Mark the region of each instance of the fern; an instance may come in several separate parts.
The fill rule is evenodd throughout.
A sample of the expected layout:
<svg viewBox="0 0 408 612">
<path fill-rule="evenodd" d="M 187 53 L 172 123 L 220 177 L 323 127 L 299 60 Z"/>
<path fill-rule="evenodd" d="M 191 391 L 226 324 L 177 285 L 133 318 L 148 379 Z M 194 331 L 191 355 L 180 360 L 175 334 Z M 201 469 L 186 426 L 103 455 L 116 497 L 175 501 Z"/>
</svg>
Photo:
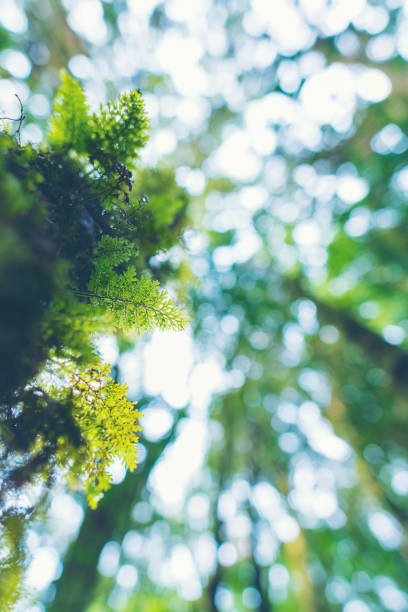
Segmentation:
<svg viewBox="0 0 408 612">
<path fill-rule="evenodd" d="M 0 312 L 0 471 L 3 477 L 0 487 L 1 543 L 7 552 L 0 561 L 0 607 L 6 609 L 19 596 L 24 565 L 24 538 L 30 513 L 13 504 L 14 494 L 34 482 L 50 486 L 62 469 L 73 488 L 84 487 L 90 506 L 94 507 L 112 482 L 107 467 L 117 458 L 131 471 L 136 467 L 140 412 L 126 396 L 127 387 L 112 380 L 108 366 L 101 364 L 92 339 L 97 335 L 118 330 L 139 333 L 158 329 L 182 329 L 187 319 L 151 275 L 153 271 L 162 281 L 175 272 L 167 265 L 153 267 L 152 256 L 177 244 L 186 222 L 187 197 L 169 170 L 138 168 L 134 162 L 147 139 L 148 122 L 140 92 L 126 93 L 91 115 L 81 86 L 67 73 L 63 71 L 46 142 L 39 147 L 19 144 L 19 127 L 13 136 L 0 126 Z M 21 125 L 23 114 L 16 120 Z"/>
<path fill-rule="evenodd" d="M 116 458 L 120 458 L 128 469 L 134 470 L 137 463 L 137 451 L 138 433 L 141 428 L 138 421 L 143 415 L 138 411 L 134 403 L 126 399 L 127 391 L 126 385 L 116 383 L 110 376 L 110 365 L 98 365 L 83 371 L 76 371 L 71 376 L 72 397 L 74 406 L 73 416 L 80 429 L 85 445 L 85 451 L 81 461 L 74 462 L 73 471 L 84 475 L 86 493 L 91 507 L 95 507 L 98 500 L 103 492 L 109 488 L 111 479 L 105 468 Z"/>
<path fill-rule="evenodd" d="M 89 126 L 88 107 L 84 93 L 79 83 L 65 71 L 61 71 L 61 84 L 54 101 L 53 113 L 48 138 L 49 143 L 57 150 L 74 150 L 79 154 L 87 152 L 87 145 L 89 138 Z"/>
<path fill-rule="evenodd" d="M 94 251 L 95 257 L 95 265 L 100 275 L 104 271 L 108 273 L 121 264 L 129 261 L 133 257 L 138 254 L 138 248 L 127 240 L 123 238 L 107 236 L 103 236 L 101 240 L 97 244 Z"/>
<path fill-rule="evenodd" d="M 81 435 L 75 446 L 60 438 L 56 454 L 57 465 L 66 469 L 68 464 L 71 482 L 75 485 L 77 480 L 83 481 L 90 506 L 94 507 L 104 491 L 110 487 L 111 479 L 107 469 L 114 459 L 120 459 L 128 470 L 134 470 L 137 464 L 137 444 L 141 427 L 138 421 L 142 416 L 135 404 L 127 399 L 127 386 L 116 382 L 110 377 L 110 365 L 97 363 L 88 368 L 77 368 L 67 360 L 51 359 L 47 366 L 48 379 L 44 373 L 42 383 L 49 396 L 57 399 L 61 404 L 70 403 L 74 424 Z M 36 442 L 35 453 L 40 456 L 43 451 L 45 440 L 41 435 Z"/>
<path fill-rule="evenodd" d="M 165 291 L 161 289 L 158 282 L 145 275 L 137 278 L 134 266 L 130 265 L 121 273 L 117 272 L 116 268 L 130 259 L 132 255 L 132 245 L 122 239 L 113 239 L 105 237 L 98 245 L 96 250 L 95 267 L 90 280 L 88 291 L 82 292 L 82 295 L 89 298 L 91 303 L 98 306 L 108 308 L 110 318 L 114 327 L 127 331 L 132 330 L 138 333 L 145 331 L 151 332 L 154 328 L 182 330 L 187 322 L 186 315 L 174 304 Z"/>
<path fill-rule="evenodd" d="M 65 71 L 61 71 L 61 85 L 54 100 L 53 113 L 48 138 L 49 143 L 57 150 L 71 150 L 80 155 L 85 153 L 91 162 L 100 171 L 100 175 L 110 178 L 114 175 L 126 174 L 126 166 L 133 164 L 139 150 L 146 144 L 148 137 L 149 122 L 145 111 L 144 104 L 141 94 L 137 91 L 121 94 L 117 101 L 111 101 L 100 107 L 99 112 L 90 114 L 84 93 L 79 83 Z"/>
<path fill-rule="evenodd" d="M 0 167 L 2 171 L 0 219 L 4 228 L 4 254 L 0 267 L 2 281 L 0 297 L 7 306 L 1 328 L 3 361 L 9 365 L 6 378 L 0 381 L 1 427 L 0 468 L 8 475 L 8 487 L 19 488 L 39 475 L 50 482 L 56 466 L 69 466 L 67 474 L 85 480 L 88 498 L 93 505 L 111 482 L 105 468 L 114 457 L 120 458 L 132 470 L 136 463 L 135 444 L 137 437 L 139 413 L 126 398 L 126 388 L 110 379 L 107 366 L 100 365 L 93 343 L 95 335 L 119 330 L 130 333 L 150 332 L 154 329 L 182 329 L 187 321 L 185 315 L 151 276 L 151 256 L 177 243 L 185 218 L 187 199 L 169 172 L 136 168 L 134 162 L 147 139 L 148 123 L 141 94 L 137 92 L 126 93 L 91 115 L 81 86 L 67 73 L 63 71 L 47 138 L 49 147 L 19 146 L 10 135 L 0 134 Z M 60 381 L 53 386 L 41 373 L 46 363 L 51 364 L 50 373 Z M 140 202 L 140 194 L 149 192 L 151 202 Z M 12 472 L 8 466 L 8 456 L 17 457 Z M 154 268 L 154 273 L 164 277 L 171 271 Z"/>
<path fill-rule="evenodd" d="M 180 329 L 186 324 L 186 317 L 152 277 L 152 256 L 177 244 L 186 220 L 187 197 L 169 171 L 137 168 L 134 162 L 147 139 L 148 122 L 140 92 L 126 93 L 91 115 L 81 86 L 67 73 L 63 71 L 46 142 L 38 148 L 28 145 L 20 146 L 18 129 L 13 136 L 0 126 L 0 358 L 0 470 L 3 476 L 0 488 L 0 507 L 3 528 L 0 532 L 0 543 L 8 550 L 0 561 L 0 588 L 9 603 L 18 598 L 24 564 L 24 535 L 29 514 L 13 504 L 14 494 L 35 481 L 50 486 L 62 469 L 73 488 L 84 487 L 90 507 L 94 507 L 112 482 L 107 467 L 117 458 L 131 471 L 136 467 L 140 412 L 126 396 L 127 388 L 111 379 L 109 366 L 101 364 L 93 342 L 96 335 L 117 330 L 139 333 L 155 329 Z M 167 265 L 153 268 L 160 279 L 168 278 L 172 271 Z M 0 608 L 8 609 L 0 593 Z M 150 199 L 140 197 L 147 192 Z"/>
<path fill-rule="evenodd" d="M 134 162 L 139 150 L 147 143 L 149 122 L 146 114 L 142 97 L 138 91 L 133 91 L 119 96 L 118 100 L 110 102 L 106 105 L 100 107 L 99 113 L 94 113 L 90 119 L 90 135 L 89 150 L 91 158 L 98 161 L 104 169 L 109 169 L 111 163 L 107 154 L 115 156 L 115 161 L 126 166 Z"/>
</svg>

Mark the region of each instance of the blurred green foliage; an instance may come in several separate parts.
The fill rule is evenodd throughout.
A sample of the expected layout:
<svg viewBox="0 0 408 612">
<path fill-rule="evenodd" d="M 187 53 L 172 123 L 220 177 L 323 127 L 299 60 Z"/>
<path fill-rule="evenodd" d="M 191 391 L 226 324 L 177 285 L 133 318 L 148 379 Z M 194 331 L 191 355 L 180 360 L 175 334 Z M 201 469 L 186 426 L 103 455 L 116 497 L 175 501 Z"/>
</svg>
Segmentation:
<svg viewBox="0 0 408 612">
<path fill-rule="evenodd" d="M 160 440 L 142 438 L 147 454 L 139 472 L 108 491 L 95 512 L 87 511 L 82 526 L 63 557 L 64 570 L 59 580 L 33 598 L 51 610 L 244 611 L 404 611 L 408 606 L 407 573 L 408 459 L 406 446 L 408 379 L 406 284 L 407 164 L 406 7 L 398 0 L 355 2 L 214 2 L 184 4 L 176 1 L 144 3 L 115 1 L 104 3 L 97 29 L 77 20 L 78 2 L 50 3 L 49 15 L 39 20 L 34 11 L 47 2 L 24 3 L 32 22 L 30 37 L 46 44 L 51 58 L 44 66 L 33 61 L 30 91 L 50 97 L 56 85 L 55 69 L 68 65 L 98 99 L 111 91 L 142 87 L 151 102 L 153 128 L 173 133 L 177 146 L 166 160 L 177 167 L 177 178 L 195 197 L 189 212 L 196 230 L 184 236 L 198 278 L 191 292 L 197 351 L 221 364 L 222 390 L 214 393 L 213 373 L 195 364 L 194 376 L 204 381 L 200 391 L 191 392 L 191 405 L 181 412 L 161 402 L 174 424 Z M 173 227 L 181 233 L 185 201 L 174 181 L 141 170 L 134 178 L 135 193 L 161 193 L 161 214 L 144 219 L 149 236 L 134 262 L 138 275 L 149 264 L 158 280 L 178 267 L 170 259 L 150 258 L 158 249 L 171 247 Z M 167 500 L 160 496 L 155 477 L 181 439 L 183 428 L 203 421 L 208 448 L 201 469 L 195 471 L 179 510 L 175 513 L 170 482 Z M 130 237 L 124 215 L 118 217 L 123 237 L 141 242 L 144 231 L 136 227 Z M 194 397 L 210 395 L 208 411 L 197 415 Z M 39 547 L 59 536 L 43 522 Z M 124 358 L 133 354 L 128 340 L 118 340 Z M 139 402 L 145 413 L 157 405 L 148 396 Z M 174 489 L 185 465 L 178 464 Z M 50 32 L 62 33 L 56 46 Z M 25 48 L 17 36 L 10 45 Z M 124 207 L 127 217 L 141 212 Z M 194 455 L 195 440 L 187 452 Z"/>
</svg>

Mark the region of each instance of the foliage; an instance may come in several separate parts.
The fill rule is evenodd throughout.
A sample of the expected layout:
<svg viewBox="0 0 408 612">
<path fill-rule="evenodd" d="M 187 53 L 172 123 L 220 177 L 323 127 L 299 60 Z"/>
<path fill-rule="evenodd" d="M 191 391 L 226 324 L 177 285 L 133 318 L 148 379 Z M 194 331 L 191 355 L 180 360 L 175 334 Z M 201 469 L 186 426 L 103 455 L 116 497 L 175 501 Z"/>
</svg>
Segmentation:
<svg viewBox="0 0 408 612">
<path fill-rule="evenodd" d="M 117 102 L 109 102 L 106 106 L 101 108 L 99 114 L 93 114 L 90 119 L 90 142 L 89 149 L 91 158 L 98 161 L 105 170 L 109 168 L 111 161 L 109 157 L 105 157 L 105 152 L 110 151 L 115 157 L 117 162 L 126 166 L 134 160 L 137 153 L 145 144 L 147 140 L 148 121 L 145 114 L 141 91 L 136 90 L 121 94 Z"/>
<path fill-rule="evenodd" d="M 69 467 L 69 474 L 71 481 L 75 477 L 85 480 L 85 488 L 90 506 L 94 509 L 102 495 L 110 486 L 110 477 L 105 468 L 115 459 L 120 457 L 126 468 L 133 472 L 137 463 L 137 452 L 138 432 L 141 428 L 138 421 L 142 415 L 131 401 L 127 400 L 127 386 L 116 382 L 110 377 L 110 365 L 96 365 L 85 370 L 72 369 L 66 364 L 53 362 L 49 376 L 54 377 L 56 371 L 60 370 L 60 376 L 64 381 L 64 385 L 56 387 L 49 386 L 48 391 L 51 396 L 59 398 L 62 405 L 70 404 L 72 418 L 81 436 L 79 448 L 61 446 L 58 450 L 57 464 Z M 59 434 L 64 437 L 64 429 Z M 41 446 L 41 442 L 37 442 L 37 446 Z"/>
<path fill-rule="evenodd" d="M 194 228 L 203 220 L 203 232 L 185 234 L 200 285 L 192 294 L 196 347 L 201 359 L 190 380 L 200 379 L 182 423 L 158 442 L 142 439 L 148 453 L 141 477 L 133 474 L 107 492 L 96 511 L 87 511 L 81 528 L 64 557 L 64 570 L 52 604 L 53 587 L 36 598 L 54 610 L 174 610 L 316 612 L 404 610 L 407 606 L 407 382 L 406 233 L 408 100 L 406 82 L 406 10 L 400 0 L 352 2 L 195 2 L 193 11 L 180 11 L 177 3 L 121 3 L 103 3 L 110 38 L 102 52 L 72 20 L 59 20 L 62 35 L 52 57 L 65 66 L 71 56 L 88 53 L 93 69 L 90 87 L 94 87 L 101 65 L 110 67 L 97 82 L 98 91 L 126 89 L 131 81 L 148 90 L 158 128 L 175 133 L 178 147 L 171 159 L 179 168 L 178 178 L 195 194 L 204 189 L 194 205 Z M 145 246 L 122 266 L 134 266 L 139 280 L 149 262 L 155 280 L 168 273 L 170 259 L 150 256 L 161 250 L 158 241 L 167 234 L 172 245 L 172 223 L 161 226 L 170 210 L 176 223 L 183 221 L 183 196 L 164 197 L 177 187 L 162 190 L 154 172 L 139 172 L 133 178 L 133 193 L 148 195 L 163 214 L 149 216 L 149 206 L 127 207 L 127 174 L 118 167 L 107 176 L 97 160 L 92 176 L 104 178 L 106 192 L 121 178 L 119 201 L 112 195 L 106 207 L 110 216 L 119 204 L 115 222 L 122 238 Z M 173 501 L 196 447 L 191 438 L 185 463 L 171 464 L 173 449 L 182 444 L 184 428 L 196 423 L 200 412 L 208 451 L 176 515 Z M 33 93 L 46 92 L 43 84 L 52 82 L 52 66 L 36 66 L 28 83 Z M 119 561 L 111 576 L 102 575 L 98 568 L 105 544 L 115 544 Z M 205 401 L 216 385 L 201 361 L 222 364 L 222 391 Z M 167 475 L 167 495 L 156 482 L 157 468 Z M 36 21 L 29 34 L 48 40 Z M 134 570 L 138 581 L 131 587 L 123 578 Z M 56 11 L 42 22 L 54 28 Z M 181 413 L 165 406 L 176 424 Z M 33 2 L 24 3 L 31 19 Z"/>
<path fill-rule="evenodd" d="M 160 192 L 170 186 L 176 204 L 164 221 L 155 219 L 161 215 L 161 205 L 156 210 L 154 193 L 148 205 L 139 193 L 132 193 L 132 173 L 129 168 L 146 140 L 147 121 L 141 96 L 138 92 L 127 94 L 90 115 L 81 86 L 66 73 L 62 73 L 62 85 L 56 95 L 47 143 L 38 148 L 28 145 L 22 146 L 6 131 L 0 134 L 0 200 L 0 322 L 1 344 L 0 401 L 1 463 L 3 478 L 0 494 L 3 507 L 3 544 L 8 553 L 2 558 L 1 565 L 5 581 L 1 588 L 1 609 L 7 609 L 18 596 L 23 560 L 21 545 L 29 512 L 16 510 L 6 502 L 10 494 L 39 481 L 50 486 L 58 472 L 65 473 L 71 488 L 84 484 L 89 504 L 94 508 L 112 481 L 107 469 L 114 459 L 120 459 L 130 471 L 136 467 L 140 411 L 126 398 L 127 387 L 111 378 L 109 366 L 101 364 L 94 346 L 95 335 L 120 330 L 122 335 L 149 332 L 155 329 L 182 329 L 188 320 L 151 275 L 157 274 L 157 266 L 151 267 L 148 259 L 155 253 L 176 243 L 183 225 L 186 197 L 168 171 L 137 169 L 140 183 L 152 172 L 159 202 L 168 195 Z M 164 228 L 164 239 L 155 233 L 155 226 Z"/>
<path fill-rule="evenodd" d="M 116 272 L 117 267 L 130 260 L 133 248 L 129 242 L 123 239 L 114 239 L 106 237 L 97 244 L 95 256 L 95 267 L 90 279 L 88 291 L 80 293 L 87 296 L 92 304 L 109 308 L 109 316 L 112 320 L 113 327 L 117 329 L 132 329 L 138 331 L 150 331 L 156 328 L 182 330 L 187 321 L 183 314 L 168 297 L 165 291 L 160 290 L 158 281 L 153 280 L 146 275 L 136 279 L 136 271 L 134 266 L 128 266 L 126 270 L 120 273 Z"/>
<path fill-rule="evenodd" d="M 2 551 L 6 552 L 3 556 L 1 565 L 0 582 L 0 601 L 3 609 L 7 611 L 22 594 L 22 584 L 24 572 L 24 551 L 22 543 L 26 526 L 26 519 L 22 517 L 21 513 L 14 509 L 3 512 L 2 519 L 2 529 L 0 533 L 0 544 Z"/>
<path fill-rule="evenodd" d="M 56 95 L 49 133 L 48 140 L 55 150 L 72 153 L 78 156 L 85 154 L 92 165 L 92 170 L 98 178 L 98 193 L 102 196 L 104 208 L 113 208 L 120 194 L 128 205 L 129 203 L 128 191 L 132 190 L 131 173 L 128 169 L 133 166 L 139 151 L 147 143 L 149 123 L 145 111 L 141 93 L 137 90 L 121 94 L 117 101 L 108 102 L 105 106 L 101 106 L 98 113 L 89 114 L 84 92 L 78 82 L 64 70 L 61 75 L 61 85 Z"/>
<path fill-rule="evenodd" d="M 147 121 L 139 92 L 124 95 L 95 114 L 89 116 L 82 88 L 68 73 L 63 73 L 61 87 L 56 96 L 47 145 L 36 149 L 30 145 L 21 146 L 7 133 L 0 134 L 1 250 L 0 264 L 1 354 L 2 367 L 0 385 L 1 405 L 2 465 L 7 474 L 2 487 L 2 497 L 10 489 L 31 482 L 36 474 L 51 480 L 57 466 L 71 466 L 72 472 L 86 479 L 88 496 L 92 504 L 110 484 L 106 468 L 114 457 L 120 457 L 131 470 L 135 467 L 138 411 L 126 398 L 126 387 L 110 379 L 107 366 L 101 366 L 93 344 L 94 335 L 119 330 L 138 334 L 155 329 L 183 329 L 186 317 L 150 275 L 151 229 L 144 230 L 145 221 L 156 217 L 154 197 L 148 207 L 140 204 L 138 195 L 132 195 L 132 173 L 122 162 L 131 163 L 145 142 Z M 171 241 L 168 233 L 164 243 L 155 235 L 156 251 L 178 241 L 178 234 L 174 232 Z M 48 385 L 41 373 L 46 363 L 51 377 L 60 379 L 57 384 Z M 185 207 L 186 199 L 181 190 L 173 189 Z M 175 215 L 169 214 L 164 225 L 172 225 Z M 154 170 L 158 186 L 161 172 Z M 69 371 L 69 386 L 63 382 Z M 172 182 L 166 171 L 165 184 Z M 183 222 L 177 220 L 179 232 Z"/>
<path fill-rule="evenodd" d="M 88 107 L 86 101 L 85 95 L 79 83 L 66 72 L 61 72 L 61 84 L 54 100 L 53 114 L 51 118 L 48 139 L 51 146 L 57 150 L 72 150 L 79 154 L 88 153 L 88 141 L 90 137 L 90 133 L 88 117 Z"/>
</svg>

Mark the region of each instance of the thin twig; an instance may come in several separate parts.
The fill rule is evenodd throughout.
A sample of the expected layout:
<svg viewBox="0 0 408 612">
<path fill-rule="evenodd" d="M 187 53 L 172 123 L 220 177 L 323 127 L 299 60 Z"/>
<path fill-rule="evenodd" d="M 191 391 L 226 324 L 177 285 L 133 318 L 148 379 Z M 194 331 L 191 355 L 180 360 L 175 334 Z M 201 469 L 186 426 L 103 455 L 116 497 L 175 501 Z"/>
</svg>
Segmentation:
<svg viewBox="0 0 408 612">
<path fill-rule="evenodd" d="M 23 106 L 22 102 L 18 94 L 14 94 L 17 98 L 19 102 L 20 106 L 20 115 L 18 118 L 2 117 L 0 118 L 3 120 L 16 121 L 19 123 L 18 127 L 16 131 L 16 135 L 18 140 L 19 145 L 21 145 L 21 130 L 22 124 L 25 118 Z"/>
</svg>

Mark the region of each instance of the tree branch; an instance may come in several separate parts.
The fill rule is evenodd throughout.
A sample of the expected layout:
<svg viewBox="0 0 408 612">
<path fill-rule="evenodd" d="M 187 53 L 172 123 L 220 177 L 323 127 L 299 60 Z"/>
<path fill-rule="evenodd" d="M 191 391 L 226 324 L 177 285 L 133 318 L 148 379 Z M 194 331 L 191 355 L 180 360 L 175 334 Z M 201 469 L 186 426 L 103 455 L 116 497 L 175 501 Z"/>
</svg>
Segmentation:
<svg viewBox="0 0 408 612">
<path fill-rule="evenodd" d="M 5 117 L 0 117 L 0 119 L 5 120 L 11 121 L 19 123 L 18 127 L 16 131 L 16 135 L 18 140 L 19 145 L 21 145 L 21 130 L 22 124 L 25 118 L 23 106 L 22 102 L 18 94 L 14 94 L 18 100 L 20 105 L 20 113 L 19 117 L 15 118 Z"/>
</svg>

